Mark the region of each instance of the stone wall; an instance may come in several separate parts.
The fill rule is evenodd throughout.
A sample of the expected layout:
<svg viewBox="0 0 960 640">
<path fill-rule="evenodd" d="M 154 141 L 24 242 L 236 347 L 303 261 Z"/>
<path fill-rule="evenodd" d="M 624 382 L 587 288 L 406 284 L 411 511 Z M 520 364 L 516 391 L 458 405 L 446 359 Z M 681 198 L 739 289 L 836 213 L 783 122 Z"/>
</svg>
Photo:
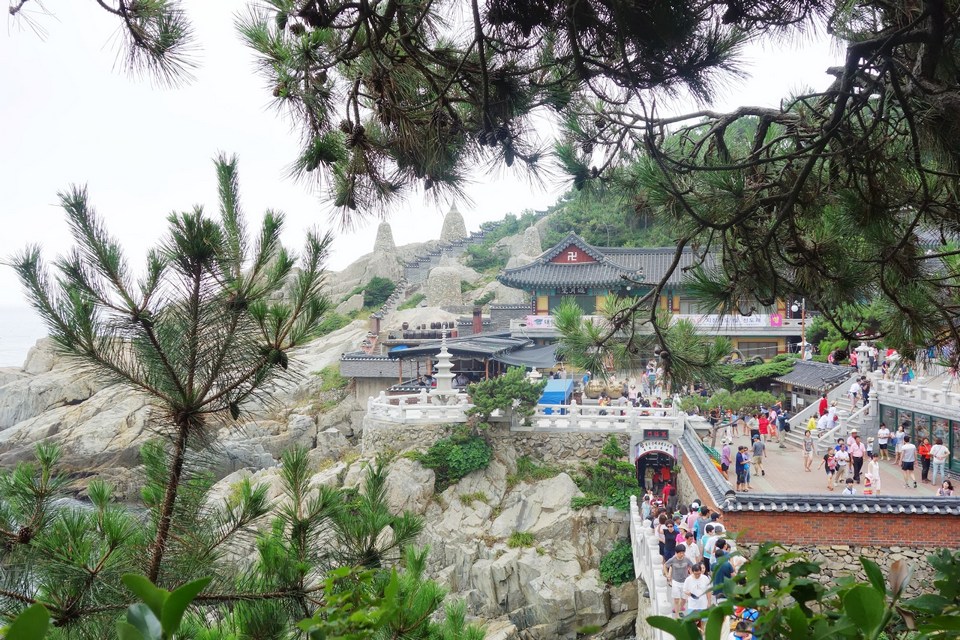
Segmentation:
<svg viewBox="0 0 960 640">
<path fill-rule="evenodd" d="M 581 462 L 595 462 L 610 435 L 596 434 L 543 432 L 513 432 L 504 424 L 496 424 L 485 433 L 495 447 L 501 442 L 512 447 L 518 455 L 525 455 L 536 461 L 575 467 Z M 380 453 L 390 452 L 399 453 L 411 450 L 425 450 L 438 440 L 452 434 L 454 425 L 409 425 L 379 421 L 366 416 L 364 420 L 362 443 L 362 457 L 373 457 Z M 624 451 L 629 449 L 629 436 L 625 434 L 614 434 Z"/>
<path fill-rule="evenodd" d="M 575 466 L 582 462 L 596 462 L 602 450 L 610 434 L 563 433 L 553 432 L 513 432 L 508 430 L 505 425 L 496 425 L 489 432 L 490 441 L 501 440 L 509 440 L 516 449 L 519 455 L 526 455 L 535 460 L 551 463 L 565 464 Z M 629 434 L 614 434 L 623 450 L 629 451 Z"/>
</svg>

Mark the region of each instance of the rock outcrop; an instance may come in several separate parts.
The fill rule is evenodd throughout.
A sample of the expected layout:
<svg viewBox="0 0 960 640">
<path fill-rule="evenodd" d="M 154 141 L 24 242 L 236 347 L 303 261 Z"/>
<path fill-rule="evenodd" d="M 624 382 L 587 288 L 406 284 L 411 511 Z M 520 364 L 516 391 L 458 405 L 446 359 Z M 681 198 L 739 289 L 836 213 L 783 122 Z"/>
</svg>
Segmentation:
<svg viewBox="0 0 960 640">
<path fill-rule="evenodd" d="M 454 203 L 444 217 L 440 240 L 445 243 L 453 242 L 467 237 L 467 232 L 465 223 L 462 215 L 458 210 Z"/>
</svg>

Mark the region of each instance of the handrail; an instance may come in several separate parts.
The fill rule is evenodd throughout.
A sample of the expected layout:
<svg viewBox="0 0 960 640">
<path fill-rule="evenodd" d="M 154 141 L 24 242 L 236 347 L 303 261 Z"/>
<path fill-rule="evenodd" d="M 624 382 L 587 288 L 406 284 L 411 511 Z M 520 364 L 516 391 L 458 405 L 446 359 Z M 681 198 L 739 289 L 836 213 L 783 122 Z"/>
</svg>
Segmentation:
<svg viewBox="0 0 960 640">
<path fill-rule="evenodd" d="M 637 579 L 642 582 L 649 594 L 650 604 L 650 615 L 671 616 L 673 602 L 671 598 L 670 587 L 662 570 L 662 558 L 659 553 L 657 538 L 648 521 L 641 519 L 636 495 L 630 498 L 630 535 L 634 568 Z M 653 640 L 667 640 L 672 637 L 657 629 L 651 629 Z"/>
</svg>

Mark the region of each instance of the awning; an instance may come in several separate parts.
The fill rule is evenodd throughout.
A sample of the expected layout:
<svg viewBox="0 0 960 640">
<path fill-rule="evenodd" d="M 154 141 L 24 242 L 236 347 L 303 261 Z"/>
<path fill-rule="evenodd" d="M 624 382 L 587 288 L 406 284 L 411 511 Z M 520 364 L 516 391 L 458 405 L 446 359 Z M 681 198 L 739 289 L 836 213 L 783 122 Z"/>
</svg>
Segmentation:
<svg viewBox="0 0 960 640">
<path fill-rule="evenodd" d="M 510 366 L 522 366 L 528 368 L 553 368 L 557 363 L 556 352 L 556 345 L 550 345 L 538 347 L 529 347 L 496 356 L 495 360 Z"/>
<path fill-rule="evenodd" d="M 519 349 L 531 341 L 526 338 L 514 338 L 505 333 L 499 334 L 478 334 L 462 337 L 446 339 L 446 344 L 448 351 L 453 357 L 462 358 L 492 359 Z M 404 360 L 417 358 L 436 357 L 441 349 L 441 340 L 434 340 L 403 350 L 390 349 L 389 357 Z"/>
</svg>

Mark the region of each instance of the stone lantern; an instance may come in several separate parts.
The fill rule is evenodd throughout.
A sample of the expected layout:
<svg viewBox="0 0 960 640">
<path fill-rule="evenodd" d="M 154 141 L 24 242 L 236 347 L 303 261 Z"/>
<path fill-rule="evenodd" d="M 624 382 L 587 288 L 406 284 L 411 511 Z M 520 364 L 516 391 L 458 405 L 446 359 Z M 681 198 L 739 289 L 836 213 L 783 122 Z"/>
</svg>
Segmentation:
<svg viewBox="0 0 960 640">
<path fill-rule="evenodd" d="M 869 356 L 870 348 L 865 342 L 861 342 L 859 346 L 854 349 L 857 355 L 857 368 L 860 373 L 867 373 L 869 370 Z"/>
</svg>

